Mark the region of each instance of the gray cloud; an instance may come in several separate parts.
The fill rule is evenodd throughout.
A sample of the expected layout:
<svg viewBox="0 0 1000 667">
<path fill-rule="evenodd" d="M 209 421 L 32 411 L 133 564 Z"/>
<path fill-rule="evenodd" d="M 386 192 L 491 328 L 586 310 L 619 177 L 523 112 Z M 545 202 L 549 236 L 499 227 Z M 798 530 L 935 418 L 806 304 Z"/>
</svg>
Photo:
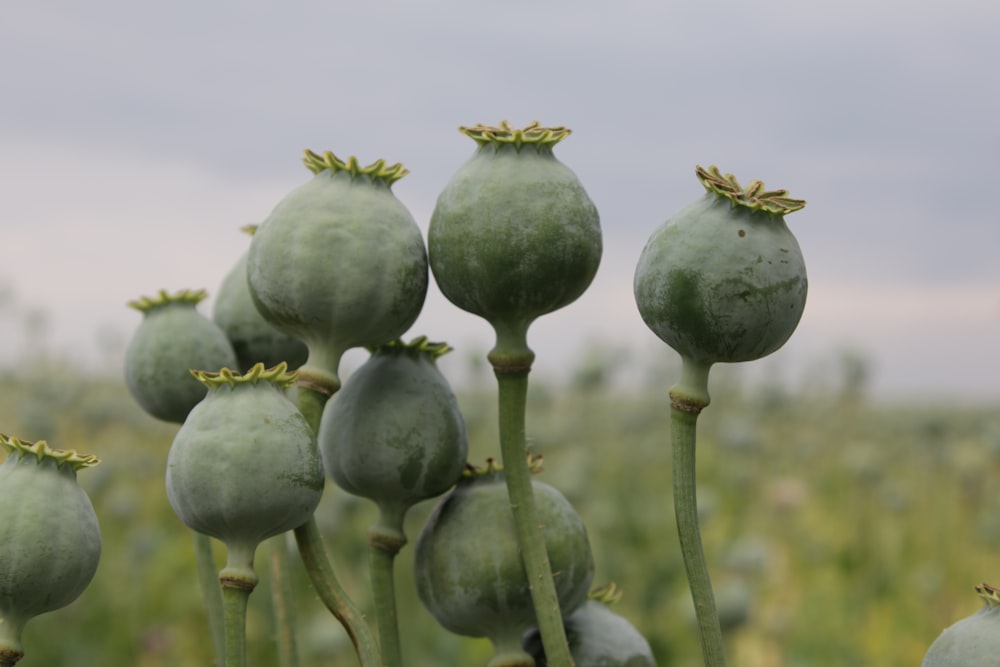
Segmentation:
<svg viewBox="0 0 1000 667">
<path fill-rule="evenodd" d="M 88 224 L 121 254 L 137 242 L 176 253 L 181 245 L 160 238 L 169 218 L 171 235 L 197 235 L 203 245 L 230 243 L 230 229 L 265 216 L 281 196 L 309 176 L 298 163 L 302 148 L 404 162 L 413 172 L 393 188 L 424 225 L 438 191 L 474 146 L 454 130 L 460 124 L 509 120 L 567 125 L 575 131 L 556 151 L 577 173 L 602 211 L 609 258 L 595 286 L 628 302 L 629 264 L 653 228 L 702 192 L 693 177 L 693 165 L 715 163 L 745 180 L 757 178 L 811 202 L 788 221 L 804 247 L 818 298 L 824 285 L 957 286 L 1000 282 L 1000 266 L 994 258 L 1000 235 L 991 201 L 1000 165 L 1000 89 L 996 84 L 994 27 L 1000 20 L 1000 6 L 968 0 L 916 8 L 901 2 L 658 3 L 629 0 L 586 8 L 566 1 L 496 5 L 451 2 L 295 3 L 180 2 L 155 5 L 105 0 L 85 5 L 65 1 L 6 5 L 0 12 L 0 61 L 8 64 L 0 120 L 0 174 L 16 185 L 0 201 L 5 235 L 16 228 L 23 248 L 45 241 L 29 230 Z M 152 256 L 143 265 L 159 268 L 152 290 L 192 270 Z M 25 265 L 11 262 L 0 274 L 19 288 Z"/>
</svg>

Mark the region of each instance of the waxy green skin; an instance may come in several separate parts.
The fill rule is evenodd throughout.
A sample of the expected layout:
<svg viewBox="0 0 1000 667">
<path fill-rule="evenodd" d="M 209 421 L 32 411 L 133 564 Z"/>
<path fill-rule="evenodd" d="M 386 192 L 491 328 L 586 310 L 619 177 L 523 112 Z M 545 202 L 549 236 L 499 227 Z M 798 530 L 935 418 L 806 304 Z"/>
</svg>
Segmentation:
<svg viewBox="0 0 1000 667">
<path fill-rule="evenodd" d="M 684 208 L 652 235 L 639 257 L 634 282 L 635 299 L 644 322 L 659 337 L 684 357 L 705 364 L 756 360 L 780 348 L 793 333 L 803 313 L 807 291 L 806 270 L 799 245 L 780 215 L 733 204 L 730 200 L 709 192 L 703 198 Z"/>
<path fill-rule="evenodd" d="M 931 645 L 920 667 L 991 667 L 998 664 L 1000 657 L 1000 606 L 984 605 L 981 609 L 972 615 L 958 621 L 946 629 L 942 633 Z"/>
<path fill-rule="evenodd" d="M 0 652 L 20 653 L 21 633 L 26 623 L 35 616 L 64 607 L 74 601 L 90 583 L 96 571 L 101 553 L 101 539 L 97 518 L 90 500 L 77 483 L 76 472 L 70 464 L 50 458 L 12 452 L 0 466 Z"/>
<path fill-rule="evenodd" d="M 225 334 L 216 324 L 198 312 L 195 303 L 188 301 L 176 301 L 154 306 L 143 313 L 143 319 L 127 347 L 125 362 L 125 379 L 132 396 L 147 413 L 160 420 L 179 424 L 183 422 L 192 408 L 205 397 L 206 388 L 189 373 L 191 369 L 219 370 L 224 367 L 236 367 L 238 362 L 233 348 Z"/>
<path fill-rule="evenodd" d="M 319 446 L 326 472 L 339 486 L 350 493 L 371 499 L 389 514 L 400 518 L 413 504 L 442 494 L 455 485 L 463 472 L 468 450 L 465 425 L 455 397 L 447 381 L 439 370 L 434 353 L 400 346 L 385 346 L 377 349 L 353 374 L 324 411 L 319 432 Z"/>
<path fill-rule="evenodd" d="M 416 585 L 421 601 L 443 627 L 456 634 L 490 638 L 499 651 L 519 651 L 522 635 L 536 624 L 529 586 L 520 555 L 508 496 L 502 472 L 490 472 L 462 478 L 454 491 L 439 502 L 428 519 L 418 539 L 415 557 Z M 585 602 L 593 576 L 593 560 L 585 526 L 568 501 L 552 486 L 533 480 L 532 484 L 562 612 L 568 615 Z"/>
<path fill-rule="evenodd" d="M 603 251 L 598 211 L 574 173 L 554 157 L 550 145 L 531 143 L 501 143 L 484 145 L 457 171 L 439 196 L 428 228 L 428 249 L 432 272 L 443 294 L 459 308 L 480 316 L 499 329 L 524 329 L 536 318 L 570 304 L 584 292 L 596 274 Z"/>
<path fill-rule="evenodd" d="M 264 318 L 281 330 L 308 343 L 309 357 L 303 369 L 335 376 L 343 352 L 354 347 L 373 347 L 398 338 L 414 323 L 422 308 L 428 284 L 427 255 L 420 229 L 407 209 L 392 193 L 386 181 L 367 175 L 327 169 L 285 197 L 255 232 L 249 251 L 247 273 L 251 296 Z"/>
<path fill-rule="evenodd" d="M 169 502 L 180 519 L 192 529 L 226 543 L 231 567 L 250 568 L 257 545 L 269 537 L 294 529 L 308 520 L 321 499 L 325 479 L 314 435 L 304 417 L 286 397 L 281 387 L 263 380 L 254 384 L 223 385 L 209 389 L 205 399 L 194 408 L 174 439 L 167 460 L 166 485 Z"/>
<path fill-rule="evenodd" d="M 612 611 L 606 604 L 596 600 L 589 600 L 563 620 L 575 667 L 656 667 L 656 662 L 649 643 L 628 620 Z M 536 667 L 548 666 L 537 628 L 524 636 L 523 644 L 525 649 L 536 661 Z"/>
<path fill-rule="evenodd" d="M 259 361 L 269 368 L 285 361 L 289 369 L 296 369 L 307 361 L 308 349 L 304 342 L 274 327 L 262 317 L 252 299 L 247 283 L 247 253 L 244 253 L 225 277 L 217 293 L 213 309 L 212 319 L 226 334 L 232 345 L 238 360 L 239 368 L 245 372 Z"/>
</svg>

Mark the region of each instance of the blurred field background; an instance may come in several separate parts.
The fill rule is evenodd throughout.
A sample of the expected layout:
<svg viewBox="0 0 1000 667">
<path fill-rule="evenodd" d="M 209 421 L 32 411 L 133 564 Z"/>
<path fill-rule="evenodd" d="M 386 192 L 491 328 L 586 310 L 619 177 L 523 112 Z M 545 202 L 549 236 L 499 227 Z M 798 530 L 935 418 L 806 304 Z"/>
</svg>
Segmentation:
<svg viewBox="0 0 1000 667">
<path fill-rule="evenodd" d="M 750 382 L 739 367 L 713 370 L 712 403 L 699 420 L 699 474 L 703 534 L 734 667 L 914 667 L 942 628 L 980 607 L 971 587 L 982 580 L 1000 583 L 994 552 L 1000 544 L 1000 501 L 994 491 L 1000 472 L 1000 409 L 938 402 L 896 404 L 872 400 L 865 392 L 870 373 L 862 356 L 844 353 L 813 383 L 793 386 L 758 378 Z M 149 418 L 133 403 L 118 374 L 87 376 L 39 346 L 28 345 L 17 363 L 0 371 L 0 432 L 98 455 L 103 464 L 79 475 L 101 519 L 105 550 L 95 580 L 76 604 L 32 621 L 26 630 L 24 667 L 103 665 L 114 667 L 194 667 L 212 664 L 211 645 L 199 598 L 190 533 L 173 515 L 164 493 L 164 462 L 176 427 Z M 597 565 L 596 582 L 616 581 L 625 594 L 616 609 L 649 637 L 661 667 L 700 665 L 691 607 L 679 560 L 670 493 L 667 391 L 678 373 L 671 354 L 639 360 L 596 345 L 560 383 L 533 378 L 528 414 L 528 434 L 532 448 L 546 457 L 542 479 L 564 491 L 588 525 Z M 410 665 L 485 665 L 492 651 L 485 641 L 449 636 L 422 608 L 411 585 L 412 544 L 433 501 L 412 510 L 406 528 L 412 543 L 396 559 L 403 646 Z M 329 485 L 317 517 L 341 581 L 359 603 L 367 606 L 365 530 L 374 520 L 374 507 Z M 298 639 L 303 666 L 357 665 L 345 633 L 311 592 L 292 545 Z M 497 453 L 493 379 L 477 355 L 464 351 L 468 369 L 459 398 L 470 433 L 471 461 L 478 464 Z M 276 665 L 267 575 L 269 544 L 257 552 L 261 584 L 251 598 L 248 626 L 250 665 Z"/>
</svg>

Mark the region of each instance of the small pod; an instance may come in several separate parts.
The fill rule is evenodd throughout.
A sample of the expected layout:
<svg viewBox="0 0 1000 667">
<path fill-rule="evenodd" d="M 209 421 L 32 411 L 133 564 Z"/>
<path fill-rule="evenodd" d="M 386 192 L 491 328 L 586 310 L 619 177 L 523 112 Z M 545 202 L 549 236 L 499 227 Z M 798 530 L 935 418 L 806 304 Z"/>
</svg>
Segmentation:
<svg viewBox="0 0 1000 667">
<path fill-rule="evenodd" d="M 656 662 L 649 643 L 630 621 L 613 611 L 606 603 L 596 599 L 590 599 L 563 620 L 572 657 L 576 667 L 656 667 Z M 539 633 L 534 629 L 525 635 L 523 642 L 524 650 L 535 659 L 536 667 L 549 667 Z"/>
<path fill-rule="evenodd" d="M 432 273 L 443 294 L 459 308 L 484 318 L 494 327 L 499 338 L 511 335 L 521 344 L 532 320 L 572 303 L 587 289 L 596 274 L 602 253 L 602 239 L 598 211 L 575 174 L 553 155 L 553 146 L 571 133 L 565 127 L 542 127 L 536 122 L 517 130 L 504 120 L 498 127 L 481 125 L 458 128 L 477 143 L 479 149 L 458 169 L 438 197 L 428 228 L 428 248 Z"/>
<path fill-rule="evenodd" d="M 23 654 L 21 638 L 24 625 L 35 616 L 64 607 L 77 599 L 90 583 L 96 571 L 101 553 L 101 537 L 96 514 L 88 497 L 77 482 L 77 471 L 98 464 L 98 458 L 70 451 L 50 449 L 45 441 L 29 442 L 0 434 L 0 447 L 7 451 L 7 457 L 0 466 L 0 664 L 14 664 Z"/>
<path fill-rule="evenodd" d="M 269 369 L 284 361 L 290 370 L 296 369 L 306 361 L 308 349 L 304 342 L 277 329 L 262 317 L 252 299 L 247 282 L 247 251 L 240 256 L 224 279 L 216 295 L 211 318 L 226 334 L 232 345 L 238 360 L 240 371 L 247 372 L 257 363 L 262 363 Z M 252 235 L 256 229 L 256 225 L 247 225 L 242 230 Z"/>
<path fill-rule="evenodd" d="M 306 342 L 310 353 L 299 380 L 315 377 L 317 383 L 339 387 L 338 369 L 342 354 L 353 347 L 375 347 L 398 338 L 413 324 L 422 309 L 428 284 L 427 254 L 420 229 L 409 211 L 393 194 L 390 186 L 408 172 L 400 163 L 388 167 L 383 159 L 363 168 L 353 156 L 346 163 L 328 151 L 322 156 L 306 151 L 305 165 L 316 175 L 312 180 L 287 195 L 253 234 L 246 270 L 251 295 L 262 316 L 277 328 Z"/>
<path fill-rule="evenodd" d="M 339 486 L 350 493 L 371 499 L 378 504 L 388 528 L 401 529 L 404 515 L 415 503 L 443 494 L 459 480 L 465 465 L 468 447 L 464 422 L 450 385 L 437 367 L 436 359 L 451 349 L 444 343 L 429 343 L 424 336 L 407 343 L 397 341 L 376 348 L 369 359 L 352 374 L 342 390 L 325 407 L 319 432 L 319 445 L 326 472 Z"/>
<path fill-rule="evenodd" d="M 166 487 L 168 498 L 177 516 L 191 529 L 216 538 L 227 545 L 228 564 L 219 577 L 243 581 L 251 586 L 257 581 L 253 571 L 253 556 L 260 541 L 298 527 L 307 521 L 320 501 L 325 481 L 314 435 L 305 418 L 285 396 L 285 390 L 295 382 L 294 373 L 287 373 L 284 363 L 266 371 L 261 363 L 242 376 L 226 368 L 216 373 L 200 371 L 192 372 L 209 390 L 203 401 L 194 408 L 174 438 L 167 460 Z"/>
<path fill-rule="evenodd" d="M 779 349 L 793 333 L 803 313 L 807 291 L 807 273 L 799 246 L 782 217 L 803 207 L 806 202 L 789 198 L 785 190 L 765 191 L 763 182 L 754 181 L 744 189 L 731 174 L 723 175 L 714 166 L 706 170 L 698 166 L 696 173 L 707 192 L 701 199 L 684 208 L 653 233 L 641 253 L 634 277 L 634 293 L 639 312 L 648 328 L 685 358 L 706 366 L 718 362 L 738 362 L 756 360 Z"/>
<path fill-rule="evenodd" d="M 977 612 L 958 621 L 944 630 L 941 634 L 931 645 L 920 667 L 992 667 L 996 665 L 1000 654 L 1000 590 L 988 584 L 984 583 L 975 587 L 984 604 Z"/>
<path fill-rule="evenodd" d="M 435 507 L 419 535 L 415 551 L 415 577 L 418 594 L 424 605 L 444 628 L 459 635 L 490 638 L 496 650 L 492 664 L 521 664 L 525 656 L 520 644 L 523 634 L 537 623 L 530 588 L 522 561 L 503 473 L 492 461 L 485 469 L 468 469 L 454 490 Z M 561 610 L 565 617 L 585 602 L 593 576 L 593 560 L 586 528 L 572 506 L 555 488 L 533 479 L 532 486 Z"/>
<path fill-rule="evenodd" d="M 207 295 L 204 290 L 186 290 L 171 294 L 162 289 L 156 297 L 143 297 L 127 304 L 143 314 L 143 319 L 128 345 L 125 360 L 125 380 L 132 396 L 147 413 L 158 419 L 179 424 L 183 422 L 192 408 L 205 397 L 206 388 L 190 375 L 190 369 L 236 367 L 237 358 L 225 333 L 213 322 L 199 313 L 195 308 Z"/>
</svg>

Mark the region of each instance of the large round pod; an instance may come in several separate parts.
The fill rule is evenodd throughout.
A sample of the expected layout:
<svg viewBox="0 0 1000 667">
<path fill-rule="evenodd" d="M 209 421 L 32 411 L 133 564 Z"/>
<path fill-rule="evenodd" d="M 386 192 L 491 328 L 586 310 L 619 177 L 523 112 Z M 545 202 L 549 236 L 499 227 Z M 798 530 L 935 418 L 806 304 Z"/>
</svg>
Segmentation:
<svg viewBox="0 0 1000 667">
<path fill-rule="evenodd" d="M 469 470 L 453 491 L 435 507 L 418 538 L 415 556 L 415 575 L 418 594 L 424 605 L 443 627 L 456 634 L 490 638 L 495 648 L 494 664 L 521 664 L 525 657 L 521 644 L 522 635 L 536 624 L 531 588 L 522 560 L 503 473 L 493 462 L 485 469 Z M 533 491 L 561 611 L 565 617 L 586 601 L 593 574 L 593 560 L 586 528 L 569 502 L 554 487 L 532 479 Z"/>
<path fill-rule="evenodd" d="M 789 339 L 803 314 L 807 291 L 806 269 L 799 245 L 785 223 L 783 216 L 804 206 L 805 201 L 790 199 L 784 190 L 766 191 L 762 182 L 754 181 L 744 189 L 731 174 L 723 176 L 715 166 L 707 170 L 698 167 L 697 176 L 708 192 L 700 199 L 685 207 L 653 233 L 641 253 L 634 276 L 634 297 L 643 320 L 656 335 L 687 359 L 702 364 L 751 361 L 773 353 Z"/>
<path fill-rule="evenodd" d="M 174 438 L 167 460 L 166 485 L 168 499 L 178 517 L 192 529 L 220 540 L 227 546 L 228 562 L 220 577 L 244 578 L 251 587 L 256 581 L 252 562 L 258 544 L 267 538 L 297 528 L 309 519 L 321 499 L 325 479 L 314 435 L 305 418 L 283 393 L 296 379 L 282 364 L 266 371 L 259 363 L 243 376 L 226 368 L 218 372 L 197 371 L 193 374 L 209 389 L 207 395 L 192 411 Z"/>
<path fill-rule="evenodd" d="M 401 164 L 387 166 L 384 159 L 362 168 L 353 156 L 345 163 L 329 152 L 321 156 L 307 151 L 305 164 L 316 176 L 281 200 L 254 233 L 246 263 L 249 291 L 262 316 L 277 328 L 306 342 L 310 355 L 301 369 L 303 379 L 314 376 L 320 385 L 339 387 L 338 369 L 342 355 L 350 348 L 378 346 L 400 337 L 413 324 L 422 309 L 428 284 L 427 252 L 420 229 L 407 208 L 392 194 L 391 185 L 407 173 Z"/>
<path fill-rule="evenodd" d="M 565 127 L 542 127 L 537 122 L 516 130 L 505 121 L 496 127 L 481 125 L 459 128 L 479 146 L 471 158 L 458 169 L 438 197 L 428 228 L 428 250 L 432 273 L 443 294 L 459 308 L 482 317 L 492 324 L 500 340 L 511 336 L 510 344 L 523 345 L 528 325 L 538 317 L 572 303 L 587 289 L 596 274 L 602 253 L 602 240 L 598 211 L 575 174 L 553 155 L 553 146 L 571 133 Z"/>
<path fill-rule="evenodd" d="M 89 584 L 95 574 L 101 554 L 101 537 L 96 514 L 88 497 L 77 482 L 77 470 L 97 465 L 98 459 L 91 455 L 81 455 L 73 451 L 51 449 L 45 441 L 29 442 L 0 434 L 0 448 L 7 451 L 7 457 L 0 466 L 0 664 L 14 664 L 23 654 L 21 639 L 24 626 L 35 616 L 62 608 L 76 600 Z"/>
</svg>

